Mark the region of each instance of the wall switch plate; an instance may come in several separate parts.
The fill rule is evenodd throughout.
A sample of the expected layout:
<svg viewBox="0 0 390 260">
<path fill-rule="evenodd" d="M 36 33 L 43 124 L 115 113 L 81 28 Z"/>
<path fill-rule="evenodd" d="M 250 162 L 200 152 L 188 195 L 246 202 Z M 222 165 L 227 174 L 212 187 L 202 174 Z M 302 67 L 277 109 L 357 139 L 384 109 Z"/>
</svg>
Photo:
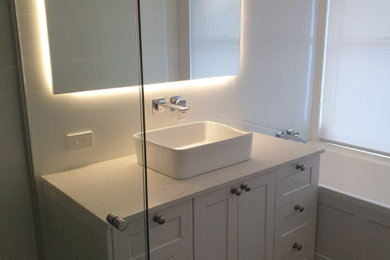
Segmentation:
<svg viewBox="0 0 390 260">
<path fill-rule="evenodd" d="M 93 132 L 91 131 L 85 131 L 87 132 L 83 132 L 77 133 L 67 134 L 66 139 L 67 149 L 70 150 L 76 150 L 88 148 L 93 146 Z"/>
</svg>

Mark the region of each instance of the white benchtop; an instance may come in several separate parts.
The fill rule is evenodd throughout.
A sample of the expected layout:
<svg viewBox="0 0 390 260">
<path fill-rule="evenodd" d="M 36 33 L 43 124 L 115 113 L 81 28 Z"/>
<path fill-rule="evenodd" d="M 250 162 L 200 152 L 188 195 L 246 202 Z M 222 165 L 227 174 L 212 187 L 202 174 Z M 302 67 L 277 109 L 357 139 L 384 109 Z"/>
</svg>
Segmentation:
<svg viewBox="0 0 390 260">
<path fill-rule="evenodd" d="M 98 163 L 75 169 L 42 176 L 46 189 L 50 190 L 50 194 L 56 194 L 52 198 L 64 197 L 66 199 L 56 200 L 60 203 L 76 203 L 78 208 L 84 209 L 104 222 L 107 214 L 113 212 L 122 217 L 132 217 L 143 211 L 143 187 L 142 168 L 137 163 L 134 155 Z M 236 164 L 184 180 L 176 180 L 149 169 L 147 170 L 148 186 L 148 201 L 150 210 L 156 209 L 167 204 L 187 199 L 205 192 L 209 189 L 224 185 L 259 172 L 267 172 L 297 159 L 314 155 L 324 152 L 313 145 L 299 143 L 261 134 L 254 133 L 251 158 L 250 160 Z"/>
</svg>

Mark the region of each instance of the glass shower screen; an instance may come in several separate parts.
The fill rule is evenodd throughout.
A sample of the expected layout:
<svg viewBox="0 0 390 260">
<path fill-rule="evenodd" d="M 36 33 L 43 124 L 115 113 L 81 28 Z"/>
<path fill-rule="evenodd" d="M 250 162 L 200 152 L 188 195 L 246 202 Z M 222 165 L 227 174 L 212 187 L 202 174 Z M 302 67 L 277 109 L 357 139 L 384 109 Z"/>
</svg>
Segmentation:
<svg viewBox="0 0 390 260">
<path fill-rule="evenodd" d="M 15 10 L 22 68 L 30 147 L 31 163 L 35 181 L 33 188 L 37 197 L 36 209 L 39 214 L 39 239 L 41 246 L 41 256 L 48 260 L 67 260 L 71 259 L 96 260 L 148 259 L 146 168 L 136 162 L 136 149 L 143 149 L 138 154 L 144 154 L 143 146 L 135 148 L 132 135 L 144 132 L 143 88 L 141 71 L 137 0 L 15 0 Z"/>
</svg>

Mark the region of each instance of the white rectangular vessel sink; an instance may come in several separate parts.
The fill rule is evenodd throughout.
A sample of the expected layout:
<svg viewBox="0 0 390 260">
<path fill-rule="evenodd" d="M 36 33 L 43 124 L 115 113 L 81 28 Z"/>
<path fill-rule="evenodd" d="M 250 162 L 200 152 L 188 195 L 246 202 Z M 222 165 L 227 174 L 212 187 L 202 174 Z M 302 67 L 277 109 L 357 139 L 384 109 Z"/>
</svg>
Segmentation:
<svg viewBox="0 0 390 260">
<path fill-rule="evenodd" d="M 209 121 L 202 121 L 170 127 L 158 129 L 146 132 L 146 139 L 147 167 L 164 174 L 175 179 L 184 179 L 243 161 L 248 160 L 250 157 L 252 146 L 252 133 L 236 129 L 226 125 Z M 134 134 L 138 163 L 142 164 L 142 133 Z"/>
</svg>

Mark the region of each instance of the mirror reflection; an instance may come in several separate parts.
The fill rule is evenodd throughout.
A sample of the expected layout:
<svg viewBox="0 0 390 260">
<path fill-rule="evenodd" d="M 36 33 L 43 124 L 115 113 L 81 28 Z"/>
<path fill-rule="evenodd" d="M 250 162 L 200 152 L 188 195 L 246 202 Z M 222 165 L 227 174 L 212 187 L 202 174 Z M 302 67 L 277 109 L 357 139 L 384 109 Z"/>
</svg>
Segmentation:
<svg viewBox="0 0 390 260">
<path fill-rule="evenodd" d="M 240 0 L 142 0 L 141 5 L 141 17 L 143 60 L 144 80 L 145 84 L 204 78 L 219 76 L 235 75 L 239 73 L 240 57 Z"/>
<path fill-rule="evenodd" d="M 138 26 L 134 14 L 136 10 L 136 2 L 125 0 L 108 1 L 104 0 L 88 0 L 84 1 L 74 0 L 46 0 L 45 4 L 50 51 L 52 86 L 54 94 L 131 86 L 139 85 L 139 50 L 137 38 Z"/>
</svg>

